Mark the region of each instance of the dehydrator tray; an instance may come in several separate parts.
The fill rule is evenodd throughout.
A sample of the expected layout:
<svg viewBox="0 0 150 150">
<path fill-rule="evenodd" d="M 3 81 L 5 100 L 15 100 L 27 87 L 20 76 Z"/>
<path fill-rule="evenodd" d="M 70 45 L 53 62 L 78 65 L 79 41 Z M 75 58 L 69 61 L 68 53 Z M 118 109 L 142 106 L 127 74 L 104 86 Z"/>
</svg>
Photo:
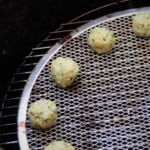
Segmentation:
<svg viewBox="0 0 150 150">
<path fill-rule="evenodd" d="M 150 148 L 150 38 L 142 38 L 135 36 L 132 30 L 132 16 L 139 12 L 150 11 L 150 7 L 132 9 L 110 14 L 92 21 L 82 26 L 75 30 L 68 36 L 53 46 L 37 65 L 30 76 L 22 94 L 18 114 L 18 134 L 20 149 L 25 150 L 30 149 L 37 150 L 41 150 L 53 140 L 64 140 L 70 143 L 76 147 L 76 150 L 122 150 L 129 149 L 140 150 L 144 149 L 146 150 Z M 38 130 L 31 128 L 27 112 L 30 104 L 41 98 L 50 99 L 56 103 L 58 110 L 58 120 L 56 126 L 53 127 L 45 131 Z M 61 89 L 55 86 L 51 79 L 50 70 L 51 61 L 55 58 L 60 56 L 73 58 L 79 65 L 80 69 L 79 76 L 72 86 L 66 89 Z M 113 31 L 116 37 L 116 45 L 114 49 L 108 53 L 100 55 L 95 53 L 88 45 L 87 38 L 90 30 L 96 26 L 99 27 L 107 27 Z"/>
</svg>

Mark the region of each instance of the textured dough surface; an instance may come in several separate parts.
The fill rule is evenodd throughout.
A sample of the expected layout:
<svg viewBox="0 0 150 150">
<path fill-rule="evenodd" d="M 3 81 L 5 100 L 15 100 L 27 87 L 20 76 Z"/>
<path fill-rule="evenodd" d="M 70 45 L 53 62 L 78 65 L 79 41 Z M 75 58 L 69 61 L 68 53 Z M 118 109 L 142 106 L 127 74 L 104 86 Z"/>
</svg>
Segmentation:
<svg viewBox="0 0 150 150">
<path fill-rule="evenodd" d="M 44 150 L 75 150 L 75 148 L 69 143 L 62 141 L 55 141 L 51 142 L 47 147 L 46 146 Z"/>
<path fill-rule="evenodd" d="M 132 27 L 134 32 L 137 36 L 144 37 L 150 37 L 150 12 L 144 12 L 146 13 L 142 13 L 136 14 L 137 15 L 133 16 Z"/>
<path fill-rule="evenodd" d="M 66 58 L 60 57 L 56 58 L 56 59 L 52 61 L 51 68 L 51 75 L 53 80 L 56 84 L 58 87 L 65 88 L 69 86 L 73 83 L 77 76 L 79 71 L 79 67 L 77 63 L 71 58 L 67 57 Z"/>
<path fill-rule="evenodd" d="M 89 35 L 87 41 L 88 39 L 88 44 L 89 44 L 91 48 L 99 54 L 105 53 L 109 51 L 113 48 L 114 48 L 116 40 L 116 39 L 113 32 L 110 30 L 106 28 L 102 27 L 96 27 L 90 31 Z"/>
<path fill-rule="evenodd" d="M 38 129 L 46 129 L 51 127 L 55 125 L 57 121 L 57 108 L 54 102 L 53 102 L 49 100 L 41 99 L 37 101 L 33 103 L 32 103 L 28 111 L 28 113 L 31 124 L 32 127 Z"/>
</svg>

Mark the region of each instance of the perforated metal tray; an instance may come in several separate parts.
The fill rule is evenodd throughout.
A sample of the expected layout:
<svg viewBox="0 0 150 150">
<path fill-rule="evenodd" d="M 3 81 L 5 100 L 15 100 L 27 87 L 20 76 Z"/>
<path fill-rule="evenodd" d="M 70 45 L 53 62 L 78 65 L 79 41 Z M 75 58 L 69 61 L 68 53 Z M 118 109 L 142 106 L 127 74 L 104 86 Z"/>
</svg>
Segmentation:
<svg viewBox="0 0 150 150">
<path fill-rule="evenodd" d="M 43 149 L 47 144 L 53 140 L 64 140 L 75 146 L 77 150 L 98 150 L 103 149 L 107 150 L 116 149 L 124 150 L 126 149 L 145 150 L 150 148 L 150 39 L 144 38 L 136 37 L 132 30 L 131 23 L 133 14 L 143 11 L 150 11 L 150 7 L 134 9 L 115 13 L 90 22 L 79 28 L 70 34 L 69 38 L 62 41 L 53 46 L 48 52 L 40 61 L 29 78 L 22 95 L 18 115 L 18 136 L 21 150 L 34 149 Z M 46 131 L 35 130 L 30 127 L 30 123 L 27 115 L 27 111 L 32 102 L 33 102 L 41 98 L 54 100 L 58 108 L 58 121 L 56 126 Z M 51 80 L 50 69 L 51 61 L 58 56 L 69 57 L 73 58 L 80 66 L 80 72 L 78 78 L 70 88 L 64 90 L 56 87 Z M 117 40 L 115 48 L 109 53 L 101 55 L 96 54 L 87 44 L 87 37 L 91 28 L 96 26 L 104 26 L 109 28 L 114 31 Z"/>
</svg>

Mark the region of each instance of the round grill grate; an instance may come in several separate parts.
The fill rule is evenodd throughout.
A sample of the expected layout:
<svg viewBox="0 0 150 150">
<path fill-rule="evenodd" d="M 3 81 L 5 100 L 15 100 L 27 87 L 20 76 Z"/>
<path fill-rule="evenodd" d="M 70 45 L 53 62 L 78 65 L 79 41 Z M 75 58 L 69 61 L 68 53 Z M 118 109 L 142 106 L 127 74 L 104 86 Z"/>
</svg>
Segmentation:
<svg viewBox="0 0 150 150">
<path fill-rule="evenodd" d="M 58 122 L 56 126 L 46 131 L 40 131 L 31 128 L 27 115 L 26 128 L 26 133 L 29 146 L 32 149 L 43 149 L 47 144 L 53 140 L 64 140 L 74 145 L 77 150 L 119 149 L 122 150 L 131 148 L 137 150 L 150 148 L 150 70 L 150 39 L 136 37 L 132 31 L 131 23 L 134 12 L 122 16 L 114 17 L 105 21 L 93 23 L 90 28 L 88 28 L 63 45 L 52 58 L 42 69 L 36 80 L 32 89 L 28 103 L 28 109 L 31 103 L 41 98 L 50 99 L 56 102 L 58 110 Z M 70 88 L 64 90 L 56 87 L 51 80 L 50 71 L 51 60 L 59 56 L 68 57 L 73 58 L 80 66 L 80 72 L 78 78 Z M 115 48 L 109 53 L 101 55 L 96 54 L 92 49 L 90 49 L 87 43 L 87 37 L 91 28 L 96 26 L 104 26 L 114 31 L 117 40 Z"/>
</svg>

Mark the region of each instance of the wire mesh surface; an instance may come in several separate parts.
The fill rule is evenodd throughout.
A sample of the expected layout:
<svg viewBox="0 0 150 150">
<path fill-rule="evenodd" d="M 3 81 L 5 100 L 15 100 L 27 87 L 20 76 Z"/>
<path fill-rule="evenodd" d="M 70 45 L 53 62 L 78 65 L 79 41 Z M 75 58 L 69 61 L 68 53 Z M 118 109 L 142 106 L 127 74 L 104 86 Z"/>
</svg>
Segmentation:
<svg viewBox="0 0 150 150">
<path fill-rule="evenodd" d="M 58 110 L 58 120 L 57 125 L 46 131 L 42 131 L 31 128 L 30 123 L 27 116 L 26 127 L 26 131 L 28 143 L 31 149 L 43 149 L 47 144 L 53 140 L 64 140 L 75 146 L 77 150 L 120 149 L 120 150 L 129 149 L 141 150 L 142 149 L 150 149 L 150 70 L 150 39 L 136 37 L 132 30 L 131 24 L 133 13 L 127 15 L 104 21 L 105 22 L 100 22 L 95 26 L 103 26 L 107 27 L 113 31 L 117 40 L 115 48 L 109 53 L 101 55 L 96 54 L 87 44 L 87 37 L 91 28 L 96 27 L 93 26 L 75 37 L 61 48 L 59 50 L 42 69 L 36 80 L 32 89 L 28 103 L 28 109 L 31 103 L 41 98 L 50 99 L 56 102 Z M 67 89 L 63 89 L 57 88 L 51 80 L 50 69 L 51 61 L 58 56 L 67 57 L 71 57 L 79 64 L 80 68 L 79 76 L 72 86 Z"/>
</svg>

